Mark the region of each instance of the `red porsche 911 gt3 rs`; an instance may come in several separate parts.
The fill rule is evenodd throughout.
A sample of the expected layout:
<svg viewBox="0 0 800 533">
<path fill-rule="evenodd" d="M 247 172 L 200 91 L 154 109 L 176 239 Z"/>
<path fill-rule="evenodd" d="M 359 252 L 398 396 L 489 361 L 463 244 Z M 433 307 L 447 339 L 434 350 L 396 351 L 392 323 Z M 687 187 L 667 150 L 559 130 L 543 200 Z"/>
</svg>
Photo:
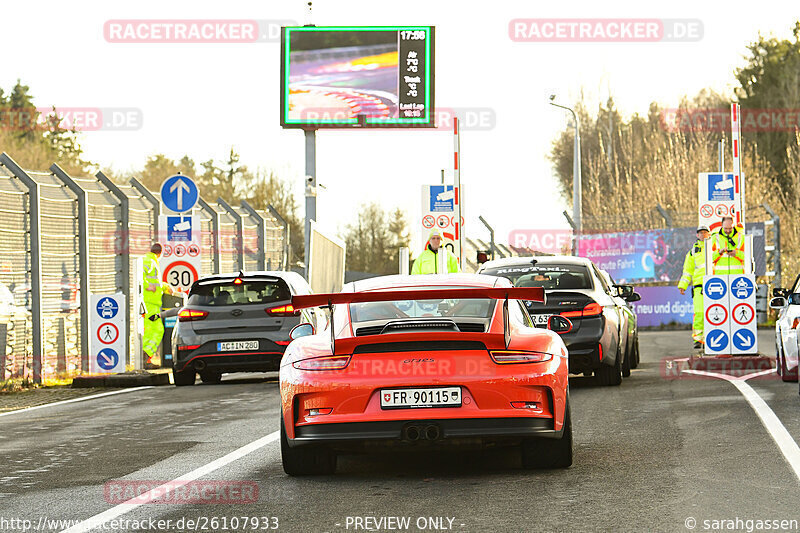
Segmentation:
<svg viewBox="0 0 800 533">
<path fill-rule="evenodd" d="M 281 444 L 283 468 L 290 476 L 334 473 L 337 453 L 367 449 L 366 443 L 404 448 L 431 446 L 520 445 L 524 468 L 569 467 L 572 462 L 572 435 L 568 389 L 568 353 L 557 332 L 566 333 L 571 327 L 570 320 L 555 314 L 545 330 L 534 327 L 522 301 L 544 301 L 543 289 L 514 287 L 507 279 L 469 274 L 414 276 L 388 276 L 346 284 L 341 293 L 294 296 L 293 308 L 331 307 L 331 317 L 325 332 L 315 332 L 310 324 L 297 325 L 281 363 L 280 384 L 282 405 Z"/>
</svg>

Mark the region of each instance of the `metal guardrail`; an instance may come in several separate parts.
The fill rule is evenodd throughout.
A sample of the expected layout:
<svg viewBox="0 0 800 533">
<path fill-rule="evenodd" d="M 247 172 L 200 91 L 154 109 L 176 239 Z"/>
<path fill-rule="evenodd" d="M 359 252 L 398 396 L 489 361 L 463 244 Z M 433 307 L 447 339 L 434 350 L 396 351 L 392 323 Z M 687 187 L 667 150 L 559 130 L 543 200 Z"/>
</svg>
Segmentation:
<svg viewBox="0 0 800 533">
<path fill-rule="evenodd" d="M 89 370 L 89 294 L 124 292 L 128 306 L 128 324 L 135 324 L 132 294 L 135 259 L 145 254 L 158 235 L 159 196 L 134 179 L 125 184 L 116 183 L 100 172 L 95 176 L 71 176 L 55 163 L 45 172 L 23 170 L 7 153 L 0 155 L 0 380 L 16 377 L 27 377 L 38 383 L 44 378 L 79 374 Z M 203 256 L 201 275 L 235 271 L 241 263 L 248 269 L 280 269 L 285 266 L 286 224 L 269 206 L 254 207 L 246 204 L 232 213 L 201 199 L 197 212 L 201 217 Z M 129 362 L 133 360 L 133 334 L 128 326 Z"/>
</svg>

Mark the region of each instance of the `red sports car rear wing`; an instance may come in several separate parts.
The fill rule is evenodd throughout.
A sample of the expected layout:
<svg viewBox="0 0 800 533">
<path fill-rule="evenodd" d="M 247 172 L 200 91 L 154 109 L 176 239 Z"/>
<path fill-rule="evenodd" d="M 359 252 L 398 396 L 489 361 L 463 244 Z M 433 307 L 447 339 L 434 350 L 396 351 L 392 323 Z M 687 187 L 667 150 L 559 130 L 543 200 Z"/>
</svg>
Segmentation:
<svg viewBox="0 0 800 533">
<path fill-rule="evenodd" d="M 449 288 L 386 290 L 362 292 L 300 295 L 292 296 L 292 305 L 296 309 L 327 306 L 335 304 L 342 304 L 372 302 L 441 299 L 473 299 L 488 298 L 501 300 L 512 299 L 544 302 L 544 289 L 539 287 L 504 287 L 500 288 Z"/>
<path fill-rule="evenodd" d="M 362 292 L 298 295 L 292 297 L 292 306 L 297 309 L 355 303 L 395 301 L 441 299 L 478 299 L 487 298 L 503 300 L 503 318 L 505 347 L 509 347 L 510 335 L 508 304 L 509 299 L 545 302 L 544 289 L 539 287 L 504 287 L 502 288 L 447 288 L 386 290 Z M 336 346 L 335 331 L 333 325 L 333 314 L 330 318 L 331 344 L 332 353 L 336 354 Z"/>
</svg>

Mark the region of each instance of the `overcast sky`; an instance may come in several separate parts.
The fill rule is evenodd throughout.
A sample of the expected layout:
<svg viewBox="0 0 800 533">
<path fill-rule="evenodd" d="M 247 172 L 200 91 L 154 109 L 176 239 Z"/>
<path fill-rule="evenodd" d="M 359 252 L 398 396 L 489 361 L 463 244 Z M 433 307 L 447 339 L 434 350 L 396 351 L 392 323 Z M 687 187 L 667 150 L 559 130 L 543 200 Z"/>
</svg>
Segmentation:
<svg viewBox="0 0 800 533">
<path fill-rule="evenodd" d="M 480 214 L 496 227 L 498 241 L 504 242 L 512 229 L 566 227 L 561 211 L 571 208 L 559 197 L 547 155 L 552 141 L 567 122 L 566 113 L 548 105 L 548 95 L 555 93 L 563 104 L 574 104 L 582 90 L 593 102 L 607 99 L 609 89 L 623 113 L 645 113 L 651 101 L 674 107 L 682 96 L 707 87 L 728 93 L 734 85 L 733 73 L 758 33 L 789 37 L 798 12 L 796 2 L 770 2 L 769 8 L 755 10 L 752 3 L 706 3 L 693 0 L 656 3 L 575 1 L 571 2 L 498 1 L 489 3 L 435 0 L 371 1 L 317 0 L 312 21 L 317 25 L 374 25 L 415 24 L 436 26 L 436 105 L 451 108 L 492 108 L 497 122 L 491 130 L 462 132 L 462 180 L 466 193 L 467 235 L 488 237 L 477 218 Z M 108 19 L 229 19 L 294 20 L 303 25 L 306 1 L 236 1 L 40 2 L 4 2 L 0 40 L 3 52 L 0 86 L 8 91 L 18 78 L 29 85 L 38 105 L 65 107 L 130 107 L 142 110 L 143 126 L 135 131 L 93 131 L 81 137 L 88 159 L 120 170 L 141 167 L 148 155 L 163 153 L 176 159 L 186 153 L 197 161 L 225 158 L 232 145 L 248 166 L 274 169 L 295 184 L 302 217 L 303 132 L 281 129 L 279 122 L 279 44 L 275 42 L 240 44 L 120 44 L 105 41 L 102 27 Z M 320 194 L 317 220 L 335 231 L 355 218 L 359 203 L 376 200 L 388 208 L 401 207 L 409 213 L 413 229 L 418 227 L 421 185 L 439 183 L 441 168 L 452 178 L 453 140 L 450 132 L 372 131 L 321 131 L 317 138 L 317 179 L 328 188 Z M 693 42 L 626 43 L 549 43 L 513 42 L 509 36 L 509 20 L 520 18 L 635 18 L 699 19 L 703 25 L 703 39 Z"/>
</svg>

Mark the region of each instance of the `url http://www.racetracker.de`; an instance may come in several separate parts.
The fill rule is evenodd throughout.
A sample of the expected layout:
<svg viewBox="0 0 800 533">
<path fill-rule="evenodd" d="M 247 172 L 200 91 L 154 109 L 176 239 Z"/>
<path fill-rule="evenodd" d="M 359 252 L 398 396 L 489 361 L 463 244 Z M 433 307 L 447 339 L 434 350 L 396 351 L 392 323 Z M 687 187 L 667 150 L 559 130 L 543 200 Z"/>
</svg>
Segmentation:
<svg viewBox="0 0 800 533">
<path fill-rule="evenodd" d="M 72 519 L 60 519 L 47 516 L 41 516 L 30 519 L 0 517 L 0 531 L 18 532 L 39 531 L 62 531 L 81 524 L 89 529 L 101 531 L 149 531 L 153 532 L 166 531 L 174 532 L 187 531 L 230 531 L 235 532 L 274 531 L 279 529 L 279 518 L 274 516 L 200 516 L 184 517 L 173 519 L 158 519 L 154 518 L 132 519 L 115 518 L 110 520 L 97 520 L 92 524 L 85 524 L 86 520 Z"/>
</svg>

